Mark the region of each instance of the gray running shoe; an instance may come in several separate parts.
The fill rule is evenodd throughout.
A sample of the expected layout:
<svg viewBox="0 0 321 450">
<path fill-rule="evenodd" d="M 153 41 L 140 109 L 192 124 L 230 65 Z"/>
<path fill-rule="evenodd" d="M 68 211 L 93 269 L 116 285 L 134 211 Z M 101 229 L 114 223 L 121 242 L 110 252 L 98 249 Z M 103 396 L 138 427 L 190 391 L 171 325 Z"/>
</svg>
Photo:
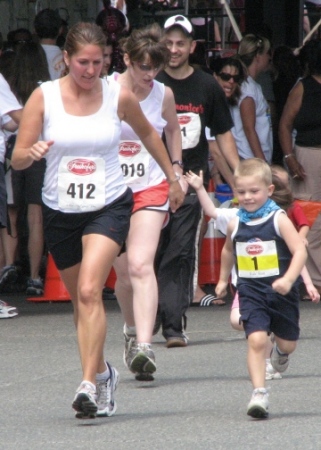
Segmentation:
<svg viewBox="0 0 321 450">
<path fill-rule="evenodd" d="M 106 361 L 108 367 L 110 372 L 110 376 L 107 380 L 100 382 L 96 382 L 97 396 L 97 406 L 98 404 L 97 416 L 102 417 L 109 417 L 115 414 L 117 407 L 116 402 L 114 398 L 114 394 L 117 388 L 119 381 L 119 374 L 117 370 L 113 367 Z"/>
<path fill-rule="evenodd" d="M 266 388 L 258 388 L 253 390 L 252 396 L 247 409 L 247 415 L 248 415 L 254 418 L 261 419 L 267 418 L 269 413 L 269 407 L 268 394 Z"/>
<path fill-rule="evenodd" d="M 135 354 L 134 350 L 136 346 L 136 335 L 130 335 L 126 330 L 126 324 L 124 324 L 123 332 L 125 340 L 125 346 L 123 356 L 123 361 L 126 367 L 131 371 L 132 371 L 130 366 L 133 358 Z"/>
<path fill-rule="evenodd" d="M 277 372 L 282 373 L 288 368 L 289 362 L 289 356 L 288 354 L 284 354 L 280 355 L 276 347 L 276 343 L 275 343 L 272 350 L 270 358 L 271 359 L 271 363 L 273 367 Z"/>
<path fill-rule="evenodd" d="M 132 349 L 132 358 L 129 367 L 131 371 L 135 373 L 137 381 L 151 381 L 154 379 L 153 374 L 156 370 L 155 356 L 150 344 L 136 344 Z"/>
<path fill-rule="evenodd" d="M 98 410 L 96 389 L 92 384 L 86 381 L 83 381 L 78 388 L 74 399 L 72 404 L 72 408 L 76 411 L 76 418 L 83 419 L 91 419 L 96 417 L 97 410 Z"/>
</svg>

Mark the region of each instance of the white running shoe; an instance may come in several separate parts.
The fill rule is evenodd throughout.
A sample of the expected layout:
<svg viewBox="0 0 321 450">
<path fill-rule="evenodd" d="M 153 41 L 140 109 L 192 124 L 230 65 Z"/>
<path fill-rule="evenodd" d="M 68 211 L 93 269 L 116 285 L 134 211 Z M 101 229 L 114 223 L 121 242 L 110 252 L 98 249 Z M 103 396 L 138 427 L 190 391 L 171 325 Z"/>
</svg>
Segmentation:
<svg viewBox="0 0 321 450">
<path fill-rule="evenodd" d="M 75 397 L 72 404 L 72 408 L 76 411 L 76 418 L 83 419 L 90 419 L 95 418 L 98 409 L 96 388 L 94 384 L 88 381 L 83 380 L 77 390 Z"/>
<path fill-rule="evenodd" d="M 117 388 L 119 381 L 119 374 L 117 370 L 113 367 L 106 361 L 108 367 L 110 372 L 110 376 L 107 380 L 100 382 L 96 382 L 97 396 L 97 406 L 98 404 L 97 416 L 102 417 L 109 417 L 115 414 L 117 407 L 116 402 L 114 398 L 114 394 Z"/>
<path fill-rule="evenodd" d="M 275 380 L 282 379 L 282 375 L 274 369 L 271 363 L 270 362 L 266 362 L 266 367 L 265 380 Z"/>
<path fill-rule="evenodd" d="M 18 315 L 18 311 L 16 307 L 13 307 L 9 305 L 5 302 L 1 300 L 0 301 L 0 319 L 10 318 L 14 317 Z"/>
<path fill-rule="evenodd" d="M 289 362 L 289 355 L 287 354 L 282 354 L 280 355 L 278 351 L 275 343 L 271 352 L 271 363 L 273 367 L 277 372 L 282 373 L 288 368 Z"/>
<path fill-rule="evenodd" d="M 261 419 L 267 418 L 269 413 L 269 408 L 268 393 L 265 388 L 258 388 L 253 390 L 252 396 L 247 409 L 247 415 L 248 415 L 254 418 Z"/>
</svg>

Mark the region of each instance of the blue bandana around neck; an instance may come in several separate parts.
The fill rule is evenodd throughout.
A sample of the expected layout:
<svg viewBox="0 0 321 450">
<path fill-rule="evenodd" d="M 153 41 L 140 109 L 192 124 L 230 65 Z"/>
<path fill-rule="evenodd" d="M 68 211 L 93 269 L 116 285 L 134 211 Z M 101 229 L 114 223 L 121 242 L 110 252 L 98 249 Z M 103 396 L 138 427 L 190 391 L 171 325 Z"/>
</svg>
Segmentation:
<svg viewBox="0 0 321 450">
<path fill-rule="evenodd" d="M 240 208 L 237 214 L 237 216 L 239 216 L 241 222 L 246 223 L 254 219 L 262 218 L 267 216 L 273 211 L 280 209 L 280 208 L 273 200 L 269 199 L 268 200 L 259 209 L 254 212 L 249 212 L 244 209 L 245 208 Z"/>
</svg>

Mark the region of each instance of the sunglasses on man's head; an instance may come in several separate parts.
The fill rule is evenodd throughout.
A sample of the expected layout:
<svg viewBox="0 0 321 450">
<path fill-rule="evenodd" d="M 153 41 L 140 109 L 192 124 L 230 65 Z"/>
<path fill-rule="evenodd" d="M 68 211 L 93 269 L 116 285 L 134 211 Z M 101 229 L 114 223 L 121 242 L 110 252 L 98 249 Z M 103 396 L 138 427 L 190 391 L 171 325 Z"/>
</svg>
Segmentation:
<svg viewBox="0 0 321 450">
<path fill-rule="evenodd" d="M 230 81 L 232 78 L 235 83 L 238 83 L 241 79 L 240 75 L 233 75 L 226 73 L 222 72 L 217 75 L 224 81 Z"/>
</svg>

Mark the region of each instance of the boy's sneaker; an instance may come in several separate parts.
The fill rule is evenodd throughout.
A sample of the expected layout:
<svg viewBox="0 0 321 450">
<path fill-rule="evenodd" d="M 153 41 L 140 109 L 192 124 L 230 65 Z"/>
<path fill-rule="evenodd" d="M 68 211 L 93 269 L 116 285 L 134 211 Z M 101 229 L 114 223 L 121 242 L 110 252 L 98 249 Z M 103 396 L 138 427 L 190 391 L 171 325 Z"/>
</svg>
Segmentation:
<svg viewBox="0 0 321 450">
<path fill-rule="evenodd" d="M 96 417 L 97 410 L 98 410 L 96 389 L 95 385 L 88 381 L 83 381 L 78 388 L 74 399 L 72 404 L 72 408 L 76 411 L 76 418 L 83 419 L 91 419 Z"/>
<path fill-rule="evenodd" d="M 137 344 L 132 347 L 131 354 L 131 358 L 129 366 L 130 370 L 137 376 L 135 378 L 139 381 L 153 381 L 154 379 L 153 374 L 156 370 L 155 356 L 150 344 Z"/>
<path fill-rule="evenodd" d="M 18 315 L 18 311 L 16 307 L 13 307 L 9 305 L 5 302 L 1 300 L 0 301 L 0 319 L 9 318 L 10 318 L 14 317 Z"/>
<path fill-rule="evenodd" d="M 44 290 L 44 286 L 42 280 L 40 279 L 33 279 L 29 278 L 27 282 L 27 286 L 26 293 L 28 295 L 33 295 L 38 296 L 43 295 Z"/>
<path fill-rule="evenodd" d="M 117 406 L 114 396 L 119 380 L 119 374 L 117 370 L 113 367 L 106 361 L 108 367 L 110 372 L 110 376 L 107 380 L 100 382 L 96 382 L 97 396 L 97 406 L 98 404 L 97 416 L 102 417 L 109 417 L 115 414 Z"/>
<path fill-rule="evenodd" d="M 261 419 L 267 418 L 269 413 L 269 407 L 268 394 L 266 388 L 258 388 L 253 390 L 252 396 L 247 409 L 247 415 L 248 415 L 254 418 Z"/>
<path fill-rule="evenodd" d="M 274 369 L 271 363 L 270 362 L 266 362 L 266 367 L 265 380 L 269 380 L 282 379 L 282 375 Z"/>
<path fill-rule="evenodd" d="M 278 372 L 282 373 L 288 368 L 289 362 L 289 355 L 287 354 L 280 354 L 278 350 L 277 351 L 277 347 L 276 343 L 275 343 L 272 350 L 270 358 L 271 358 L 271 363 L 274 369 Z"/>
<path fill-rule="evenodd" d="M 6 285 L 15 283 L 17 281 L 18 277 L 18 272 L 16 266 L 12 265 L 8 265 L 3 267 L 0 273 L 0 289 L 3 289 Z"/>
</svg>

